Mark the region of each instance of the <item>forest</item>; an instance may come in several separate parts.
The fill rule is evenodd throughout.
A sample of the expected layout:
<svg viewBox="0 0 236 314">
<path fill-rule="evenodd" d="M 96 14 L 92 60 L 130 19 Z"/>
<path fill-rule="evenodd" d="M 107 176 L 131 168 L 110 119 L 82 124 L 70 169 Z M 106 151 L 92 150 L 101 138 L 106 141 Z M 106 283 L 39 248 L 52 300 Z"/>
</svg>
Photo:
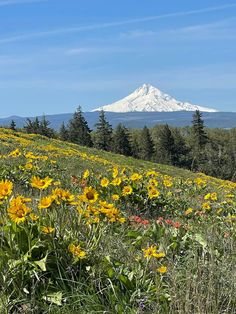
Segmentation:
<svg viewBox="0 0 236 314">
<path fill-rule="evenodd" d="M 83 146 L 92 147 L 103 150 L 161 164 L 171 165 L 197 172 L 201 172 L 211 176 L 226 180 L 236 181 L 236 128 L 229 129 L 213 128 L 206 128 L 204 124 L 204 114 L 198 111 L 193 114 L 192 125 L 184 127 L 172 127 L 167 124 L 163 125 L 157 125 L 152 128 L 134 129 L 129 129 L 120 123 L 114 130 L 107 119 L 104 111 L 100 112 L 99 118 L 94 130 L 90 129 L 80 106 L 75 112 L 68 125 L 62 124 L 58 133 L 50 127 L 50 122 L 45 117 L 40 121 L 37 117 L 33 120 L 27 119 L 27 122 L 23 129 L 17 129 L 14 121 L 10 124 L 10 129 L 30 133 L 40 134 L 52 138 L 57 138 L 64 141 L 68 141 Z"/>
</svg>

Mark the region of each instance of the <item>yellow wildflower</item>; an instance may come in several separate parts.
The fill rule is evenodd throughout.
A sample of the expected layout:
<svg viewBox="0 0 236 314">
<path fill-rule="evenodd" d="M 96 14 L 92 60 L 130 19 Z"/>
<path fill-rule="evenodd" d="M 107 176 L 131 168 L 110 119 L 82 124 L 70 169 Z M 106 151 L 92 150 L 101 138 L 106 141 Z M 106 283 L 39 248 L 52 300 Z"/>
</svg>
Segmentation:
<svg viewBox="0 0 236 314">
<path fill-rule="evenodd" d="M 148 197 L 151 199 L 159 197 L 160 193 L 158 190 L 152 187 L 153 188 L 149 188 L 148 191 Z"/>
<path fill-rule="evenodd" d="M 48 197 L 43 197 L 40 201 L 39 205 L 38 206 L 39 209 L 45 209 L 51 206 L 51 205 L 54 200 L 55 199 L 51 196 L 46 196 Z"/>
<path fill-rule="evenodd" d="M 81 249 L 80 245 L 75 246 L 74 244 L 70 244 L 68 248 L 69 252 L 73 254 L 73 256 L 79 259 L 82 259 L 86 257 L 86 252 Z"/>
<path fill-rule="evenodd" d="M 104 177 L 105 178 L 102 178 L 100 183 L 102 187 L 107 187 L 109 184 L 109 180 L 108 179 Z"/>
<path fill-rule="evenodd" d="M 96 190 L 92 187 L 91 186 L 89 187 L 85 187 L 84 192 L 82 196 L 82 200 L 85 202 L 94 203 L 96 202 L 98 198 L 98 194 Z"/>
<path fill-rule="evenodd" d="M 41 229 L 43 233 L 48 234 L 50 234 L 54 232 L 55 230 L 56 229 L 49 226 L 43 226 L 45 227 L 41 227 L 43 228 Z"/>
<path fill-rule="evenodd" d="M 167 267 L 165 266 L 159 266 L 161 267 L 157 268 L 157 271 L 161 274 L 165 274 L 167 271 Z"/>
<path fill-rule="evenodd" d="M 54 179 L 52 179 L 48 177 L 47 177 L 43 179 L 41 179 L 41 178 L 37 176 L 33 176 L 31 180 L 31 186 L 39 189 L 44 189 L 48 188 L 51 184 L 53 180 Z"/>
<path fill-rule="evenodd" d="M 122 195 L 124 196 L 132 194 L 133 190 L 131 186 L 129 184 L 128 186 L 124 186 L 123 190 L 122 191 Z"/>
<path fill-rule="evenodd" d="M 83 174 L 83 179 L 87 179 L 90 175 L 90 171 L 87 169 L 86 169 Z"/>
<path fill-rule="evenodd" d="M 12 221 L 18 224 L 25 221 L 27 216 L 27 214 L 31 212 L 31 209 L 27 207 L 23 201 L 22 200 L 22 196 L 21 198 L 20 196 L 15 198 L 10 202 L 10 206 L 7 210 L 9 216 Z"/>
<path fill-rule="evenodd" d="M 0 200 L 6 198 L 10 195 L 11 195 L 13 187 L 13 183 L 7 180 L 1 180 L 0 183 Z"/>
</svg>

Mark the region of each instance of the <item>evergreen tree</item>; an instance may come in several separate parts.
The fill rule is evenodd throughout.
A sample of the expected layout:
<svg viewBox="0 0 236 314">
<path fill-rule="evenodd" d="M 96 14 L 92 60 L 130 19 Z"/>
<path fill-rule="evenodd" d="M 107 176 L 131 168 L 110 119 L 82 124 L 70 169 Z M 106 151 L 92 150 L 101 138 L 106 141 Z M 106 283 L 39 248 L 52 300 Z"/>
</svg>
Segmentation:
<svg viewBox="0 0 236 314">
<path fill-rule="evenodd" d="M 37 116 L 34 120 L 32 120 L 28 118 L 27 117 L 26 124 L 24 127 L 27 133 L 34 134 L 38 134 L 49 137 L 54 137 L 54 131 L 53 129 L 49 127 L 50 123 L 46 118 L 44 115 L 41 122 L 38 118 Z"/>
<path fill-rule="evenodd" d="M 184 137 L 182 135 L 179 128 L 176 128 L 172 130 L 172 135 L 174 139 L 174 147 L 175 145 L 174 154 L 174 158 L 172 158 L 172 161 L 173 165 L 180 167 L 189 168 L 191 164 L 191 161 L 189 153 L 190 153 L 190 147 L 188 147 Z"/>
<path fill-rule="evenodd" d="M 121 124 L 118 124 L 118 125 L 113 136 L 112 150 L 116 153 L 128 156 L 132 155 L 131 154 L 131 147 L 129 138 L 129 134 L 127 128 Z"/>
<path fill-rule="evenodd" d="M 110 151 L 112 147 L 112 127 L 108 122 L 106 119 L 104 111 L 102 110 L 99 115 L 99 120 L 97 124 L 96 123 L 95 142 L 95 146 L 96 148 L 108 151 Z"/>
<path fill-rule="evenodd" d="M 59 132 L 59 136 L 60 140 L 64 141 L 68 141 L 69 139 L 69 132 L 64 123 L 65 122 L 63 122 L 60 128 Z"/>
<path fill-rule="evenodd" d="M 175 165 L 177 161 L 177 157 L 175 143 L 174 138 L 170 129 L 168 125 L 166 125 L 168 124 L 164 125 L 160 132 L 159 137 L 159 148 L 161 152 L 162 159 L 161 162 Z"/>
<path fill-rule="evenodd" d="M 81 107 L 78 107 L 72 118 L 69 123 L 69 139 L 70 141 L 79 145 L 85 146 L 92 147 L 93 145 L 91 137 L 91 131 L 86 120 L 85 119 L 82 112 Z"/>
<path fill-rule="evenodd" d="M 24 130 L 25 129 L 27 133 L 32 134 L 40 134 L 40 123 L 38 117 L 36 117 L 35 120 L 32 120 L 29 118 L 26 119 L 26 125 L 24 126 Z"/>
<path fill-rule="evenodd" d="M 50 121 L 46 120 L 46 118 L 44 115 L 43 117 L 39 124 L 39 134 L 44 135 L 42 136 L 50 137 L 50 138 L 54 137 L 54 131 L 53 129 L 49 127 L 50 123 Z"/>
<path fill-rule="evenodd" d="M 16 124 L 14 120 L 12 120 L 10 125 L 10 129 L 14 131 L 16 131 Z"/>
<path fill-rule="evenodd" d="M 154 146 L 149 129 L 145 126 L 144 127 L 142 130 L 140 138 L 140 143 L 139 145 L 140 149 L 140 153 L 139 157 L 142 159 L 147 160 L 151 160 L 154 152 Z"/>
<path fill-rule="evenodd" d="M 207 143 L 208 139 L 207 135 L 205 131 L 204 122 L 202 118 L 202 115 L 199 110 L 196 110 L 196 111 L 193 116 L 192 124 L 193 142 L 195 146 L 199 149 L 203 148 L 206 143 Z"/>
<path fill-rule="evenodd" d="M 204 147 L 205 147 L 208 141 L 208 139 L 207 135 L 205 131 L 204 122 L 202 118 L 202 115 L 199 110 L 196 110 L 196 111 L 193 116 L 192 125 L 192 161 L 191 170 L 195 170 L 200 171 L 202 168 L 204 163 L 206 163 L 206 155 L 204 151 Z"/>
</svg>

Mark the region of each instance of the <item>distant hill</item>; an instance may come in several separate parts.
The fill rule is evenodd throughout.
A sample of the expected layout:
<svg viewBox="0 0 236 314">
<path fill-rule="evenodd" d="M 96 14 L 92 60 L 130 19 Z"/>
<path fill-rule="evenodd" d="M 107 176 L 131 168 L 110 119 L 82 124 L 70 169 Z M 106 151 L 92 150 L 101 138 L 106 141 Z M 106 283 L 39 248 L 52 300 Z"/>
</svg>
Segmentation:
<svg viewBox="0 0 236 314">
<path fill-rule="evenodd" d="M 180 112 L 134 112 L 122 113 L 106 112 L 106 116 L 109 121 L 114 128 L 118 123 L 123 123 L 126 127 L 133 128 L 141 128 L 145 125 L 151 127 L 157 124 L 168 124 L 172 126 L 186 126 L 191 125 L 192 118 L 193 112 L 182 111 Z M 206 126 L 212 128 L 231 128 L 236 127 L 236 113 L 228 112 L 204 112 L 203 117 Z M 73 113 L 68 113 L 62 114 L 49 115 L 45 117 L 51 122 L 51 127 L 57 130 L 59 129 L 63 121 L 66 125 L 72 117 Z M 17 123 L 17 127 L 23 127 L 26 121 L 25 117 L 12 116 L 4 119 L 0 119 L 0 126 L 9 126 L 12 119 Z M 94 129 L 94 126 L 98 119 L 99 112 L 85 112 L 84 115 L 91 129 Z"/>
</svg>

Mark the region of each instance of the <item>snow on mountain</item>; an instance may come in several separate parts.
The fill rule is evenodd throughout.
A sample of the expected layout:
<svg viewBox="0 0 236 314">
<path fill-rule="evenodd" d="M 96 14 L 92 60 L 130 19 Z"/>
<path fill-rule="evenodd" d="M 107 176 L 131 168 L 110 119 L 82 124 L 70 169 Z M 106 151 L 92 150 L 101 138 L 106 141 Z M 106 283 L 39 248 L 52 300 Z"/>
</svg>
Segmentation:
<svg viewBox="0 0 236 314">
<path fill-rule="evenodd" d="M 181 102 L 175 99 L 169 95 L 164 93 L 158 89 L 149 84 L 145 84 L 137 89 L 132 93 L 128 96 L 112 104 L 107 105 L 97 108 L 91 111 L 100 111 L 102 110 L 112 112 L 162 112 L 185 111 L 194 111 L 199 110 L 205 112 L 217 112 L 217 110 L 203 107 L 191 104 L 187 102 Z"/>
</svg>

